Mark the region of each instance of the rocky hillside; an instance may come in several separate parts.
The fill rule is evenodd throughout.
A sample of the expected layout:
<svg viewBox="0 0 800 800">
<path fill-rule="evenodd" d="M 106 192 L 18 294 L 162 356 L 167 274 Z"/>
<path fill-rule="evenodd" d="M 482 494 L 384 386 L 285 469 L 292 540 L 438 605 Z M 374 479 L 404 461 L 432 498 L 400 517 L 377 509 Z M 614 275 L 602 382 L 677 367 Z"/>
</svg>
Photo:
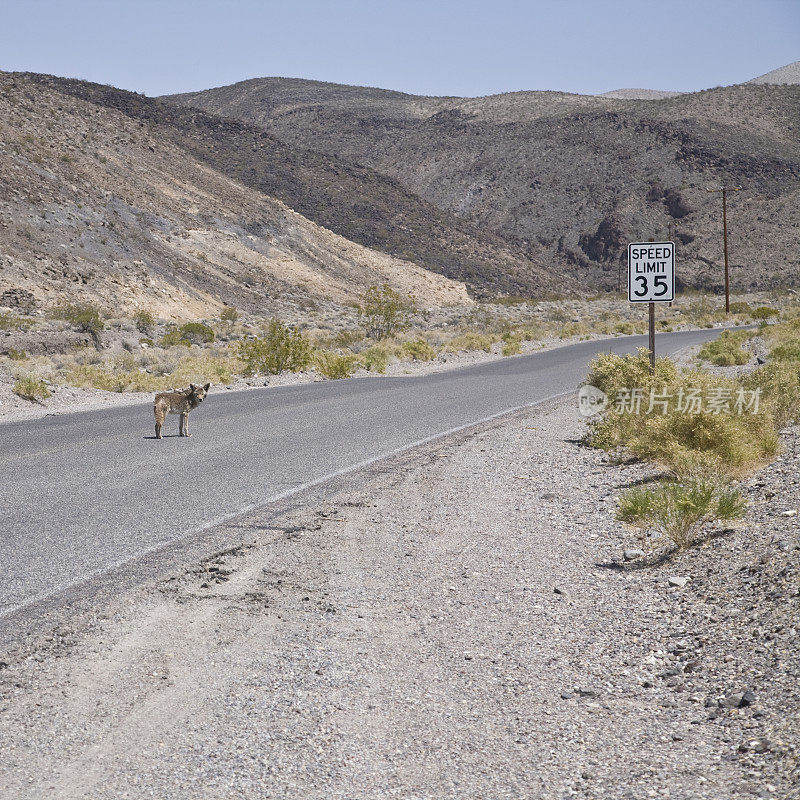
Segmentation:
<svg viewBox="0 0 800 800">
<path fill-rule="evenodd" d="M 553 291 L 552 273 L 532 261 L 505 239 L 435 207 L 403 188 L 397 181 L 332 154 L 322 154 L 287 145 L 260 128 L 101 85 L 37 75 L 22 75 L 15 78 L 123 115 L 161 141 L 168 142 L 189 154 L 194 160 L 247 187 L 276 198 L 314 222 L 357 243 L 468 284 L 475 295 L 515 292 L 542 294 Z M 574 284 L 563 288 L 572 291 Z"/>
<path fill-rule="evenodd" d="M 226 303 L 264 313 L 322 302 L 352 303 L 368 285 L 385 281 L 432 304 L 461 303 L 468 300 L 464 285 L 392 256 L 363 247 L 308 220 L 279 201 L 215 169 L 149 123 L 113 109 L 79 99 L 38 81 L 3 73 L 0 86 L 0 306 L 50 306 L 67 302 L 93 302 L 113 311 L 146 308 L 161 316 L 193 317 L 210 314 Z"/>
<path fill-rule="evenodd" d="M 585 287 L 613 287 L 624 261 L 627 241 L 674 235 L 679 243 L 679 275 L 684 283 L 709 289 L 719 286 L 722 275 L 721 204 L 719 196 L 707 194 L 706 188 L 724 183 L 741 185 L 743 190 L 730 198 L 729 219 L 732 280 L 740 289 L 800 284 L 800 257 L 797 246 L 800 228 L 800 86 L 742 85 L 648 100 L 573 95 L 554 92 L 520 92 L 481 98 L 426 98 L 379 90 L 290 79 L 266 78 L 166 99 L 256 124 L 289 145 L 337 154 L 376 170 L 442 210 L 500 236 L 537 262 L 548 263 Z"/>
<path fill-rule="evenodd" d="M 748 82 L 754 84 L 800 84 L 800 61 L 796 61 L 792 63 L 771 71 Z"/>
</svg>

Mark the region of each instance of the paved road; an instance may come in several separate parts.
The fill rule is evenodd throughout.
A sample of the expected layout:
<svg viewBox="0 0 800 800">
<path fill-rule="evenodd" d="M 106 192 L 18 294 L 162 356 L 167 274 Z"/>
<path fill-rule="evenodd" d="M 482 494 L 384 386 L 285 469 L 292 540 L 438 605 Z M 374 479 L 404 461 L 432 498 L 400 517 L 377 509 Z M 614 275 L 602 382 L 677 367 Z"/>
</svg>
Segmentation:
<svg viewBox="0 0 800 800">
<path fill-rule="evenodd" d="M 0 617 L 198 529 L 266 504 L 310 484 L 495 415 L 574 389 L 585 375 L 588 362 L 597 352 L 627 352 L 647 344 L 644 336 L 589 342 L 422 377 L 358 379 L 213 395 L 191 417 L 193 436 L 186 440 L 173 435 L 154 441 L 151 405 L 140 405 L 0 425 Z M 660 355 L 718 336 L 716 330 L 658 334 Z M 177 417 L 169 417 L 169 435 L 177 432 Z"/>
</svg>

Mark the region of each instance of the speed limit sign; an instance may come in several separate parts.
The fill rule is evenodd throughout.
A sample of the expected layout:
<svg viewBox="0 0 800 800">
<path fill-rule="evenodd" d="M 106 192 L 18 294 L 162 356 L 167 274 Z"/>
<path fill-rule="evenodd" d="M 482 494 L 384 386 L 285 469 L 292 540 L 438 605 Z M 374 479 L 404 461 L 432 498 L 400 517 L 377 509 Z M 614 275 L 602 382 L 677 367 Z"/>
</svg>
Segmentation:
<svg viewBox="0 0 800 800">
<path fill-rule="evenodd" d="M 672 302 L 674 298 L 674 264 L 675 246 L 673 242 L 649 242 L 645 243 L 632 243 L 628 245 L 628 302 Z"/>
</svg>

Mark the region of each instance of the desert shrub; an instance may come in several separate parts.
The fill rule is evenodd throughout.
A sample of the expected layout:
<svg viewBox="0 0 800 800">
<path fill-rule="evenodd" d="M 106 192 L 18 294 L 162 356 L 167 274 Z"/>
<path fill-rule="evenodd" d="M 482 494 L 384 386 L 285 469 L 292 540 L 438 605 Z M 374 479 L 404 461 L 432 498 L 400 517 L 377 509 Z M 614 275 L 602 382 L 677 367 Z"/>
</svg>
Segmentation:
<svg viewBox="0 0 800 800">
<path fill-rule="evenodd" d="M 521 353 L 521 340 L 519 336 L 511 332 L 505 332 L 502 337 L 502 356 L 509 356 L 516 355 Z"/>
<path fill-rule="evenodd" d="M 705 343 L 701 348 L 698 355 L 701 360 L 708 361 L 718 366 L 729 366 L 746 364 L 750 359 L 750 355 L 741 345 L 753 335 L 746 331 L 723 331 L 718 339 Z"/>
<path fill-rule="evenodd" d="M 390 354 L 389 350 L 384 344 L 377 344 L 360 353 L 360 359 L 363 366 L 367 371 L 384 374 L 388 365 Z"/>
<path fill-rule="evenodd" d="M 314 365 L 317 371 L 325 377 L 329 379 L 341 379 L 350 377 L 354 371 L 358 362 L 358 357 L 351 353 L 341 354 L 333 351 L 317 350 L 314 355 Z"/>
<path fill-rule="evenodd" d="M 98 308 L 91 305 L 66 305 L 53 309 L 52 316 L 57 319 L 61 319 L 66 321 L 73 325 L 76 330 L 89 333 L 93 335 L 98 334 L 104 327 L 104 323 L 102 317 Z"/>
<path fill-rule="evenodd" d="M 523 341 L 533 341 L 543 338 L 547 332 L 544 326 L 538 323 L 533 322 L 518 326 L 514 329 L 514 333 Z"/>
<path fill-rule="evenodd" d="M 778 316 L 780 312 L 776 309 L 768 306 L 760 306 L 752 310 L 752 315 L 754 319 L 761 320 L 767 320 Z"/>
<path fill-rule="evenodd" d="M 419 338 L 414 340 L 405 342 L 401 346 L 401 350 L 403 355 L 416 361 L 429 361 L 435 358 L 436 352 L 432 346 L 424 339 Z"/>
<path fill-rule="evenodd" d="M 16 379 L 12 387 L 12 392 L 22 398 L 34 402 L 38 402 L 51 396 L 47 386 L 41 379 L 31 375 L 19 375 Z"/>
<path fill-rule="evenodd" d="M 528 303 L 532 303 L 535 302 L 526 297 L 519 295 L 502 295 L 489 299 L 491 303 L 503 306 L 516 306 Z"/>
<path fill-rule="evenodd" d="M 734 314 L 752 314 L 752 310 L 750 306 L 747 302 L 739 301 L 730 303 L 730 312 Z"/>
<path fill-rule="evenodd" d="M 27 359 L 27 354 L 24 350 L 13 348 L 9 348 L 7 352 L 9 358 L 14 361 L 22 361 Z"/>
<path fill-rule="evenodd" d="M 214 342 L 215 337 L 215 332 L 211 327 L 203 323 L 197 322 L 187 322 L 179 328 L 180 338 L 194 344 L 201 344 Z"/>
<path fill-rule="evenodd" d="M 220 318 L 222 322 L 232 323 L 236 322 L 239 318 L 239 313 L 237 309 L 230 306 L 226 306 L 220 314 Z"/>
<path fill-rule="evenodd" d="M 756 388 L 740 381 L 713 376 L 699 371 L 679 372 L 670 359 L 657 359 L 655 375 L 649 375 L 649 352 L 641 348 L 637 356 L 604 354 L 593 360 L 588 382 L 605 392 L 611 402 L 601 417 L 590 422 L 589 442 L 610 452 L 622 447 L 637 458 L 658 462 L 679 477 L 711 472 L 732 477 L 767 461 L 777 453 L 779 444 L 775 417 L 769 405 L 759 401 L 758 409 L 743 407 L 754 398 L 743 393 Z M 712 395 L 729 398 L 728 410 L 710 408 L 706 400 Z M 692 394 L 705 399 L 707 404 L 698 408 L 688 408 Z M 638 403 L 633 401 L 633 390 L 640 392 Z M 743 413 L 737 413 L 736 402 L 741 404 Z"/>
<path fill-rule="evenodd" d="M 493 342 L 491 337 L 486 335 L 468 331 L 457 336 L 450 340 L 444 348 L 446 352 L 451 352 L 456 353 L 461 351 L 478 350 L 490 353 Z"/>
<path fill-rule="evenodd" d="M 141 345 L 145 345 L 148 347 L 154 347 L 155 345 L 154 341 L 151 338 L 147 337 L 142 337 L 144 338 L 140 338 L 139 343 Z"/>
<path fill-rule="evenodd" d="M 392 336 L 408 328 L 411 316 L 416 312 L 416 304 L 412 295 L 404 295 L 392 289 L 387 283 L 382 286 L 372 286 L 365 292 L 357 309 L 360 322 L 364 328 L 368 337 L 379 340 Z"/>
<path fill-rule="evenodd" d="M 585 336 L 589 331 L 588 327 L 583 323 L 579 322 L 569 322 L 562 326 L 558 334 L 560 338 L 570 338 L 580 336 Z"/>
<path fill-rule="evenodd" d="M 161 338 L 159 343 L 161 347 L 168 348 L 176 346 L 191 347 L 192 343 L 190 340 L 183 337 L 180 330 L 177 326 L 171 325 L 168 328 Z"/>
<path fill-rule="evenodd" d="M 151 312 L 144 310 L 137 310 L 134 315 L 134 322 L 137 330 L 141 333 L 147 335 L 152 334 L 155 328 L 156 320 Z"/>
<path fill-rule="evenodd" d="M 196 355 L 187 355 L 181 358 L 169 377 L 171 384 L 179 386 L 187 386 L 191 383 L 204 384 L 209 382 L 213 384 L 230 383 L 234 376 L 242 371 L 242 363 L 236 356 L 225 353 L 213 353 L 203 352 Z"/>
<path fill-rule="evenodd" d="M 617 519 L 644 529 L 654 529 L 664 538 L 668 539 L 681 551 L 693 543 L 698 526 L 705 522 L 715 520 L 728 521 L 740 518 L 745 514 L 745 504 L 738 490 L 727 487 L 707 478 L 701 478 L 680 483 L 667 481 L 652 487 L 634 487 L 623 494 L 618 501 Z"/>
<path fill-rule="evenodd" d="M 742 379 L 745 388 L 750 391 L 760 391 L 760 406 L 763 411 L 771 416 L 777 429 L 800 419 L 800 366 L 796 362 L 771 361 Z"/>
<path fill-rule="evenodd" d="M 26 319 L 10 312 L 0 312 L 0 330 L 27 329 L 32 325 L 32 320 Z"/>
<path fill-rule="evenodd" d="M 299 371 L 308 366 L 312 358 L 312 347 L 307 337 L 298 329 L 291 329 L 279 320 L 273 319 L 269 323 L 266 331 L 257 338 L 239 341 L 237 349 L 239 358 L 244 362 L 246 375 L 258 373 L 275 374 L 285 371 Z"/>
</svg>

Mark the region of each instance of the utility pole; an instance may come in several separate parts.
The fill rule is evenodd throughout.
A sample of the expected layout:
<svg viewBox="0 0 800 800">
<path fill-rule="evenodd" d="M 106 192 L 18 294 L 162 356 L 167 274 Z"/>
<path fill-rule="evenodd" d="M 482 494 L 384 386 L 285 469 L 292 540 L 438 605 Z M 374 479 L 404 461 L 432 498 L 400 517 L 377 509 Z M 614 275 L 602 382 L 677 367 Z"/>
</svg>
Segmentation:
<svg viewBox="0 0 800 800">
<path fill-rule="evenodd" d="M 724 268 L 725 290 L 725 309 L 727 315 L 730 311 L 729 284 L 728 244 L 727 241 L 727 192 L 730 191 L 736 192 L 741 190 L 742 186 L 734 187 L 730 187 L 722 186 L 722 189 L 713 189 L 707 188 L 707 192 L 714 193 L 721 193 L 723 201 L 723 231 L 724 253 Z"/>
</svg>

